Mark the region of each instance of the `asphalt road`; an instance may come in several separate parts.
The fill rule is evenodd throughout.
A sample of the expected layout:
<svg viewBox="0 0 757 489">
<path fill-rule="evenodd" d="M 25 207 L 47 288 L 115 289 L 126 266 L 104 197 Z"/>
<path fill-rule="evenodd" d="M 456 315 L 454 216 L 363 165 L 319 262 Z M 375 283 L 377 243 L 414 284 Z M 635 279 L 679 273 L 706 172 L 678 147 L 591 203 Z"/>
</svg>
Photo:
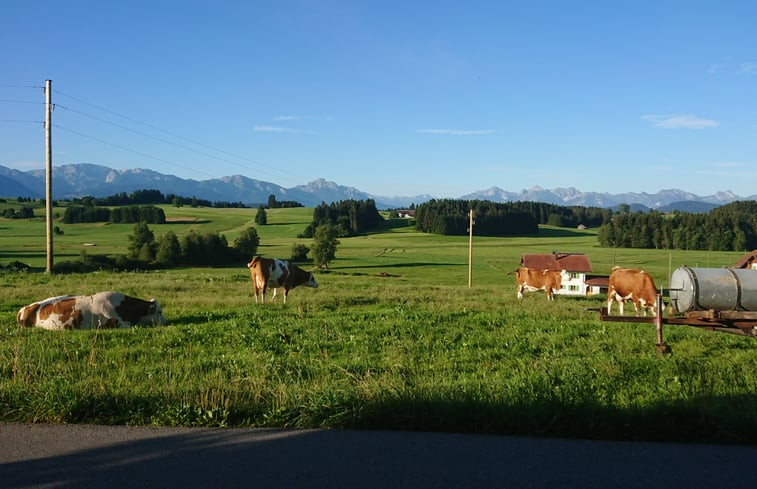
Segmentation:
<svg viewBox="0 0 757 489">
<path fill-rule="evenodd" d="M 457 434 L 368 431 L 114 427 L 80 425 L 0 424 L 0 488 L 238 488 L 479 488 L 729 488 L 757 488 L 757 446 L 738 446 L 612 442 Z"/>
</svg>

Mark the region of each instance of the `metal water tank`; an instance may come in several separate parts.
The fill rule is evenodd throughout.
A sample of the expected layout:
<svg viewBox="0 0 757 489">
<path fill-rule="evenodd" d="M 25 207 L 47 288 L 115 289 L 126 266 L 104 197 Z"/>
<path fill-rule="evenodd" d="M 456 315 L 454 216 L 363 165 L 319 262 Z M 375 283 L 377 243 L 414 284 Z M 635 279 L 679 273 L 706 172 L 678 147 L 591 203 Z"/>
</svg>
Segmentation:
<svg viewBox="0 0 757 489">
<path fill-rule="evenodd" d="M 736 310 L 757 311 L 757 270 L 745 269 L 713 268 L 700 268 L 680 267 L 673 272 L 670 279 L 669 292 L 671 303 L 676 312 L 682 313 L 698 310 Z"/>
</svg>

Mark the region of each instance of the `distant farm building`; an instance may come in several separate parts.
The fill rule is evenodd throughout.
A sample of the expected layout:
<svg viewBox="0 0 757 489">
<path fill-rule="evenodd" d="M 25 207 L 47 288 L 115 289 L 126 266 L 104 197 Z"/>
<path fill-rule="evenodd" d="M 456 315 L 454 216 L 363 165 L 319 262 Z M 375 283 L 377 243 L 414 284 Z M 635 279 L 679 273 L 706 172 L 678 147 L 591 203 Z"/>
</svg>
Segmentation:
<svg viewBox="0 0 757 489">
<path fill-rule="evenodd" d="M 415 210 L 398 210 L 397 213 L 400 218 L 414 218 L 415 216 Z"/>
<path fill-rule="evenodd" d="M 545 270 L 544 269 L 559 271 L 565 270 L 569 277 L 567 281 L 563 279 L 560 290 L 557 294 L 568 295 L 592 295 L 606 292 L 608 287 L 608 277 L 594 275 L 590 261 L 587 255 L 580 253 L 562 253 L 556 251 L 550 254 L 522 254 L 520 265 L 528 268 Z"/>
<path fill-rule="evenodd" d="M 743 269 L 757 269 L 757 250 L 753 250 L 753 251 L 749 253 L 743 257 L 732 266 L 732 268 Z"/>
</svg>

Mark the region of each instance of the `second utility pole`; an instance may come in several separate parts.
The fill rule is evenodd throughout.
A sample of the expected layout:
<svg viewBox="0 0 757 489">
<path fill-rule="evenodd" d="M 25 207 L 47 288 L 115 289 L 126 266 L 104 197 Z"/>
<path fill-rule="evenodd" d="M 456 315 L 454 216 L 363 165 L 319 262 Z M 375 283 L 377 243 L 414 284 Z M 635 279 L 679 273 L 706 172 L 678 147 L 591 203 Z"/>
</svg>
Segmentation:
<svg viewBox="0 0 757 489">
<path fill-rule="evenodd" d="M 472 241 L 474 221 L 473 218 L 474 214 L 472 209 L 469 212 L 469 252 L 468 257 L 469 261 L 468 274 L 468 288 L 472 288 Z"/>
<path fill-rule="evenodd" d="M 53 217 L 52 212 L 52 181 L 53 177 L 52 166 L 52 144 L 51 140 L 52 136 L 51 131 L 52 104 L 51 99 L 51 80 L 47 79 L 45 85 L 46 107 L 45 132 L 46 148 L 46 238 L 47 248 L 46 271 L 50 275 L 53 270 L 53 230 L 52 221 Z"/>
</svg>

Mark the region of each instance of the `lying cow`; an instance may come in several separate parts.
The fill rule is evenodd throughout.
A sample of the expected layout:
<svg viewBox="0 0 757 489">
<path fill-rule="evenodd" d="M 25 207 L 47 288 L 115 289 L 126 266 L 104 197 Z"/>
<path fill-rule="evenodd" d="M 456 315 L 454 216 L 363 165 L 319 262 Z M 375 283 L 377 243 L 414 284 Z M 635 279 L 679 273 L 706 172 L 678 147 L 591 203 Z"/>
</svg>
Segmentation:
<svg viewBox="0 0 757 489">
<path fill-rule="evenodd" d="M 147 301 L 117 292 L 110 291 L 87 295 L 72 295 L 53 297 L 22 307 L 17 314 L 17 322 L 22 326 L 31 327 L 35 326 L 50 330 L 106 328 L 128 328 L 134 325 L 165 325 L 161 307 L 155 299 Z"/>
<path fill-rule="evenodd" d="M 290 290 L 300 285 L 317 288 L 318 286 L 313 273 L 305 271 L 293 264 L 285 260 L 264 258 L 257 256 L 247 264 L 250 271 L 256 302 L 257 303 L 260 295 L 260 303 L 264 303 L 266 289 L 269 287 L 273 288 L 273 292 L 272 301 L 276 296 L 276 289 L 280 287 L 284 289 L 284 304 Z"/>
<path fill-rule="evenodd" d="M 608 301 L 607 312 L 609 316 L 613 300 L 619 303 L 620 316 L 624 314 L 624 303 L 629 300 L 633 303 L 637 316 L 641 308 L 644 317 L 646 315 L 646 309 L 649 308 L 653 316 L 656 315 L 656 300 L 658 291 L 651 276 L 647 272 L 640 270 L 614 267 L 609 279 L 609 284 L 607 298 Z"/>
<path fill-rule="evenodd" d="M 547 298 L 547 300 L 554 300 L 553 293 L 560 290 L 563 272 L 554 270 L 543 269 L 545 270 L 531 269 L 525 267 L 521 267 L 516 270 L 517 298 L 522 299 L 524 290 L 531 291 L 545 290 Z"/>
</svg>

